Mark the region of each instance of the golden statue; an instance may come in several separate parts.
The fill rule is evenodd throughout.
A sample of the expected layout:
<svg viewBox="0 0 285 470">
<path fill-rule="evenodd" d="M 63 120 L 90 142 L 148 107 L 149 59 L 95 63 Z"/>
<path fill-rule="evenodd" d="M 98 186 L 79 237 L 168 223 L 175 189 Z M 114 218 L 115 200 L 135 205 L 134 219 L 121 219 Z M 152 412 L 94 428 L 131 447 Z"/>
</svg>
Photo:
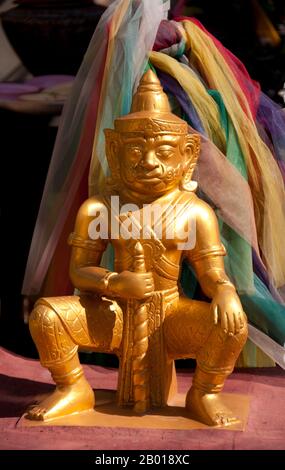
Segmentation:
<svg viewBox="0 0 285 470">
<path fill-rule="evenodd" d="M 225 273 L 223 258 L 226 253 L 220 240 L 218 226 L 214 211 L 195 195 L 196 184 L 191 178 L 199 153 L 199 135 L 188 134 L 187 123 L 171 113 L 168 101 L 156 76 L 151 70 L 143 76 L 134 98 L 130 114 L 115 120 L 115 130 L 105 130 L 107 156 L 111 172 L 106 191 L 103 195 L 89 198 L 80 208 L 74 230 L 69 239 L 72 250 L 69 274 L 74 285 L 80 292 L 79 296 L 41 298 L 36 304 L 30 318 L 30 331 L 39 352 L 41 364 L 49 369 L 56 384 L 56 389 L 49 397 L 29 410 L 27 418 L 37 420 L 48 420 L 91 409 L 95 403 L 93 391 L 85 378 L 78 357 L 78 349 L 112 353 L 119 357 L 120 364 L 117 397 L 120 406 L 133 406 L 135 413 L 145 413 L 152 407 L 164 407 L 176 390 L 174 360 L 180 358 L 196 358 L 197 364 L 192 385 L 187 395 L 185 405 L 190 417 L 209 425 L 227 425 L 236 421 L 219 396 L 226 378 L 231 372 L 247 338 L 247 321 L 234 286 Z M 185 257 L 193 267 L 203 291 L 212 302 L 195 301 L 183 296 L 179 288 L 180 265 Z M 114 247 L 116 273 L 100 267 L 101 258 L 109 242 Z M 113 210 L 117 202 L 120 210 Z M 103 225 L 107 233 L 101 235 Z"/>
</svg>

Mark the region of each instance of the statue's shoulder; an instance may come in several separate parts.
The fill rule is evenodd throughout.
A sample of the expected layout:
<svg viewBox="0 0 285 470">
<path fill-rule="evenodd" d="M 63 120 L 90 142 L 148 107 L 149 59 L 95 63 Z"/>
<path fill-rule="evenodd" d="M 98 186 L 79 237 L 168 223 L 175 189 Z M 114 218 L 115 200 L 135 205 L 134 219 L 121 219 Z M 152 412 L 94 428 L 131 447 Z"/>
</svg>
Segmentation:
<svg viewBox="0 0 285 470">
<path fill-rule="evenodd" d="M 216 220 L 216 215 L 212 207 L 207 203 L 203 200 L 199 198 L 196 194 L 193 194 L 192 206 L 191 207 L 192 211 L 195 215 L 196 221 L 201 223 L 210 222 L 214 220 Z"/>
<path fill-rule="evenodd" d="M 99 213 L 97 212 L 100 212 L 108 210 L 107 208 L 106 201 L 104 197 L 100 195 L 94 195 L 83 202 L 78 212 L 78 217 L 81 218 L 93 217 Z"/>
<path fill-rule="evenodd" d="M 205 216 L 212 211 L 213 211 L 209 204 L 208 204 L 203 200 L 199 198 L 195 192 L 185 191 L 181 191 L 179 196 L 178 197 L 177 202 L 184 205 L 190 211 L 194 213 L 199 213 L 202 217 Z"/>
</svg>

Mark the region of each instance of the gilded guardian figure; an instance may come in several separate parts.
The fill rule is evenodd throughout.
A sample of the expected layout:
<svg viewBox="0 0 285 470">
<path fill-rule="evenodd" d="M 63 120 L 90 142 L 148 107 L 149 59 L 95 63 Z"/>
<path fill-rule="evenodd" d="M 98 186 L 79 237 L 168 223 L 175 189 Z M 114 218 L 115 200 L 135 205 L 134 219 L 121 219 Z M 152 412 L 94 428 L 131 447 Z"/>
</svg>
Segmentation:
<svg viewBox="0 0 285 470">
<path fill-rule="evenodd" d="M 78 349 L 117 354 L 120 363 L 117 398 L 119 406 L 133 407 L 135 413 L 146 413 L 151 407 L 165 407 L 175 392 L 175 377 L 174 360 L 178 358 L 196 358 L 197 365 L 192 384 L 186 396 L 185 406 L 191 417 L 210 426 L 230 424 L 237 420 L 223 404 L 219 394 L 227 377 L 231 372 L 247 338 L 247 320 L 234 286 L 225 273 L 223 258 L 227 254 L 220 240 L 218 225 L 214 210 L 195 194 L 196 183 L 191 179 L 199 154 L 200 142 L 198 135 L 188 133 L 187 123 L 171 113 L 169 103 L 155 74 L 149 70 L 142 78 L 133 100 L 131 113 L 115 120 L 114 129 L 105 130 L 107 157 L 111 173 L 105 193 L 88 199 L 79 209 L 74 230 L 68 241 L 71 246 L 70 276 L 73 284 L 81 294 L 76 296 L 42 298 L 38 300 L 30 317 L 30 331 L 38 350 L 42 366 L 48 368 L 56 385 L 55 391 L 46 399 L 30 408 L 27 415 L 29 419 L 46 421 L 91 409 L 95 406 L 94 394 L 84 375 L 78 356 Z M 179 285 L 181 266 L 185 258 L 192 265 L 204 294 L 209 298 L 208 302 L 192 300 L 184 296 Z M 110 243 L 114 252 L 114 273 L 100 266 L 102 255 Z M 118 203 L 119 211 L 114 210 L 114 202 Z M 104 236 L 100 235 L 104 224 Z"/>
</svg>

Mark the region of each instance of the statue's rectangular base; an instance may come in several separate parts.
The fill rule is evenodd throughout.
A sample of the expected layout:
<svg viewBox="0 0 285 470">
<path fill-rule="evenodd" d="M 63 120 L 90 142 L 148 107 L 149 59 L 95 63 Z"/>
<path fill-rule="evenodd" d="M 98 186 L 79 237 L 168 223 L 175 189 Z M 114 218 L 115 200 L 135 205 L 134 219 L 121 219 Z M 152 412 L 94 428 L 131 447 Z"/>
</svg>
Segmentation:
<svg viewBox="0 0 285 470">
<path fill-rule="evenodd" d="M 136 416 L 131 409 L 125 408 L 119 408 L 115 402 L 116 392 L 112 390 L 96 390 L 96 406 L 94 410 L 72 415 L 68 417 L 54 419 L 47 422 L 39 421 L 33 421 L 26 419 L 24 414 L 18 422 L 16 427 L 55 426 L 75 426 L 106 427 L 164 429 L 186 430 L 199 429 L 209 429 L 210 427 L 189 418 L 184 407 L 185 395 L 181 394 L 176 395 L 171 404 L 165 408 L 161 409 L 155 409 L 143 416 Z M 246 426 L 249 412 L 249 407 L 250 397 L 246 395 L 229 394 L 223 393 L 222 395 L 224 404 L 228 406 L 239 419 L 240 421 L 229 426 L 221 426 L 210 429 L 218 429 L 244 431 Z"/>
</svg>

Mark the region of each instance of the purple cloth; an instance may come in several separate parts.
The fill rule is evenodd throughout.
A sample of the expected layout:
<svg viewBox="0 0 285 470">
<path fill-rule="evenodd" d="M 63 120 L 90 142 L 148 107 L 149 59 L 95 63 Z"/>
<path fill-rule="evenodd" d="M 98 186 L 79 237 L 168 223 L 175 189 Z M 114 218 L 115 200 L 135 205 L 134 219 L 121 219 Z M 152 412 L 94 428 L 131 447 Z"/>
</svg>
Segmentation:
<svg viewBox="0 0 285 470">
<path fill-rule="evenodd" d="M 38 87 L 39 89 L 43 89 L 52 87 L 73 81 L 75 77 L 74 76 L 66 75 L 45 75 L 41 76 L 38 76 L 26 81 L 27 84 Z"/>
<path fill-rule="evenodd" d="M 203 135 L 206 135 L 205 131 L 200 120 L 198 115 L 189 97 L 178 82 L 174 78 L 163 72 L 157 69 L 157 74 L 162 84 L 164 91 L 174 96 L 179 104 L 184 114 L 183 118 L 195 129 Z"/>
<path fill-rule="evenodd" d="M 285 180 L 285 110 L 275 103 L 268 97 L 263 93 L 261 93 L 259 106 L 257 112 L 257 122 L 262 126 L 265 131 L 267 136 L 272 144 L 273 148 L 273 154 L 276 159 L 284 179 Z M 266 139 L 262 136 L 263 140 Z"/>
</svg>

